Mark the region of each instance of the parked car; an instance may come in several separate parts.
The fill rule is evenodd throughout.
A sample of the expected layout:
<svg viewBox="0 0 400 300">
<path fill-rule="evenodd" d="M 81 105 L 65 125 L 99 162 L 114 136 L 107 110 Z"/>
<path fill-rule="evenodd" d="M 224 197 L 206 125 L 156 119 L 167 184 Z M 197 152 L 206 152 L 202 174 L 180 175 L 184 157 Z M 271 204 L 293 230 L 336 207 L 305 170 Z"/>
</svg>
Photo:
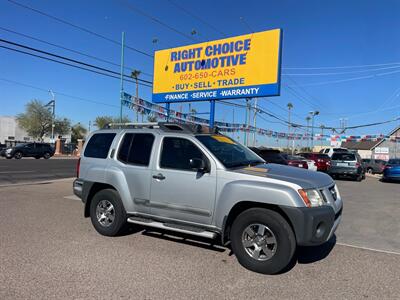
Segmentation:
<svg viewBox="0 0 400 300">
<path fill-rule="evenodd" d="M 323 154 L 327 154 L 330 158 L 335 153 L 345 153 L 349 152 L 349 150 L 345 148 L 335 147 L 327 147 L 329 148 L 324 148 L 319 151 L 319 153 Z"/>
<path fill-rule="evenodd" d="M 273 149 L 264 148 L 248 147 L 262 158 L 268 163 L 272 163 L 284 165 L 288 165 L 288 163 L 279 150 Z"/>
<path fill-rule="evenodd" d="M 331 164 L 331 160 L 329 156 L 327 154 L 315 153 L 299 153 L 296 155 L 298 155 L 310 160 L 313 160 L 315 163 L 318 171 L 327 172 L 329 169 Z"/>
<path fill-rule="evenodd" d="M 5 144 L 0 143 L 0 156 L 4 156 L 3 157 L 5 156 L 5 151 L 7 147 Z"/>
<path fill-rule="evenodd" d="M 385 167 L 387 163 L 387 161 L 376 159 L 362 159 L 362 161 L 364 165 L 364 167 L 367 173 L 372 174 L 382 174 Z"/>
<path fill-rule="evenodd" d="M 48 159 L 54 155 L 55 150 L 50 144 L 44 143 L 25 143 L 19 144 L 13 147 L 7 148 L 2 155 L 9 159 L 13 158 L 17 159 L 21 159 L 23 157 L 33 157 L 37 159 L 43 158 Z"/>
<path fill-rule="evenodd" d="M 291 166 L 306 169 L 308 169 L 308 164 L 306 160 L 302 157 L 298 156 L 294 156 L 285 153 L 281 155 L 284 157 L 290 167 Z"/>
<path fill-rule="evenodd" d="M 341 153 L 333 153 L 331 161 L 331 166 L 328 172 L 333 178 L 340 177 L 348 177 L 360 181 L 365 178 L 365 170 L 363 166 L 361 157 L 357 153 L 343 152 Z"/>
<path fill-rule="evenodd" d="M 129 223 L 165 231 L 183 233 L 215 240 L 219 239 L 223 246 L 229 243 L 240 264 L 253 271 L 268 274 L 278 273 L 289 265 L 298 245 L 317 245 L 325 243 L 332 237 L 341 219 L 342 209 L 342 200 L 336 184 L 329 175 L 276 164 L 268 164 L 252 151 L 228 137 L 208 130 L 206 134 L 201 128 L 182 124 L 160 123 L 148 123 L 116 128 L 104 129 L 90 133 L 78 164 L 77 178 L 73 184 L 73 191 L 84 202 L 84 217 L 90 217 L 95 229 L 102 235 L 115 236 Z"/>
<path fill-rule="evenodd" d="M 385 181 L 400 181 L 400 159 L 390 159 L 386 165 L 384 169 L 383 174 L 382 180 Z"/>
</svg>

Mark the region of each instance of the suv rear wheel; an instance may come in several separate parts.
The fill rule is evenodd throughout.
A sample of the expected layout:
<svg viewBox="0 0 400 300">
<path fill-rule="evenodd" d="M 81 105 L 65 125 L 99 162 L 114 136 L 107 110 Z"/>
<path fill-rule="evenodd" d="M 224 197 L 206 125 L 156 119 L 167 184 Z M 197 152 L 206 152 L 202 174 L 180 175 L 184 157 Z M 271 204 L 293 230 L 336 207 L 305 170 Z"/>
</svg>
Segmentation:
<svg viewBox="0 0 400 300">
<path fill-rule="evenodd" d="M 45 154 L 44 152 L 43 158 L 45 159 L 49 159 L 51 157 L 50 153 L 46 152 Z"/>
<path fill-rule="evenodd" d="M 248 269 L 259 273 L 268 274 L 274 274 L 279 272 L 286 268 L 290 263 L 296 249 L 296 240 L 292 229 L 285 219 L 277 212 L 262 208 L 252 208 L 240 214 L 234 221 L 230 234 L 232 249 L 241 265 Z"/>
<path fill-rule="evenodd" d="M 15 159 L 21 159 L 22 157 L 22 152 L 19 151 L 15 153 L 14 156 Z"/>
<path fill-rule="evenodd" d="M 112 189 L 105 189 L 96 193 L 93 198 L 90 204 L 90 215 L 92 223 L 98 233 L 107 236 L 114 236 L 118 235 L 123 228 L 126 223 L 126 219 L 127 219 L 125 210 L 123 206 L 118 192 Z"/>
</svg>

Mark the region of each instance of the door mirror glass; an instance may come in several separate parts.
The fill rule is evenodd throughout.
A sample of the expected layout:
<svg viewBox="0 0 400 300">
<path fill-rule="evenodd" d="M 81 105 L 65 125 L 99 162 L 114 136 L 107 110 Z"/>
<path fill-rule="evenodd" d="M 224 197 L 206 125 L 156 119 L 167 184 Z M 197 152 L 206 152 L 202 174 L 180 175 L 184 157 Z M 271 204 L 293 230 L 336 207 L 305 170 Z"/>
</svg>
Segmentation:
<svg viewBox="0 0 400 300">
<path fill-rule="evenodd" d="M 197 158 L 191 158 L 189 162 L 191 169 L 196 170 L 194 171 L 206 172 L 208 171 L 207 168 L 206 164 L 203 159 Z"/>
</svg>

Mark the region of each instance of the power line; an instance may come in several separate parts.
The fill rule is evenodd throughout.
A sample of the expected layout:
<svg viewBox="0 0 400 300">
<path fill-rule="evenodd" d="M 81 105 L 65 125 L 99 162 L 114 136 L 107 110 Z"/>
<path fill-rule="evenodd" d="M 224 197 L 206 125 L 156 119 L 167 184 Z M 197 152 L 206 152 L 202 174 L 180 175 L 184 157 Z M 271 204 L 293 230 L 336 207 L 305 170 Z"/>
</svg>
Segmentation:
<svg viewBox="0 0 400 300">
<path fill-rule="evenodd" d="M 212 29 L 219 34 L 223 35 L 225 37 L 228 35 L 217 28 L 211 24 L 207 22 L 203 19 L 194 14 L 182 6 L 174 2 L 176 1 L 168 0 L 168 2 L 177 8 L 184 12 L 188 15 L 196 19 L 205 25 Z"/>
<path fill-rule="evenodd" d="M 314 73 L 282 73 L 283 76 L 323 76 L 342 75 L 350 74 L 361 73 L 374 72 L 382 70 L 393 69 L 398 69 L 400 68 L 400 65 L 386 67 L 370 69 L 353 71 L 339 72 L 334 72 Z"/>
<path fill-rule="evenodd" d="M 357 65 L 343 66 L 323 67 L 284 67 L 281 69 L 290 70 L 313 70 L 332 69 L 343 69 L 358 68 L 373 67 L 377 67 L 393 65 L 400 65 L 400 62 L 393 62 L 391 63 L 373 64 Z"/>
<path fill-rule="evenodd" d="M 100 34 L 93 31 L 85 28 L 81 26 L 76 25 L 70 22 L 46 13 L 37 9 L 28 6 L 20 3 L 13 0 L 6 0 L 9 2 L 13 4 L 32 11 L 49 18 L 72 27 L 79 30 L 83 31 L 97 37 L 101 38 L 110 42 L 118 45 L 121 46 L 120 42 L 112 39 Z M 153 55 L 147 53 L 143 51 L 130 46 L 125 44 L 125 48 L 129 49 L 133 51 L 148 57 L 153 58 Z"/>
<path fill-rule="evenodd" d="M 396 71 L 381 73 L 371 75 L 356 77 L 345 79 L 335 80 L 319 82 L 297 85 L 297 87 L 316 86 L 325 85 L 327 84 L 340 83 L 358 80 L 375 78 L 379 76 L 383 76 L 393 74 L 400 73 L 400 70 Z"/>
<path fill-rule="evenodd" d="M 1 42 L 9 44 L 36 52 L 47 55 L 65 60 L 71 62 L 82 65 L 102 71 L 117 75 L 120 75 L 120 73 L 107 69 L 90 64 L 63 56 L 52 53 L 35 48 L 24 45 L 6 40 L 2 39 L 0 39 L 0 43 Z M 152 82 L 147 80 L 139 79 L 137 80 L 141 82 L 148 84 L 152 84 Z M 132 78 L 128 75 L 122 75 L 127 78 Z"/>
<path fill-rule="evenodd" d="M 110 104 L 109 103 L 101 102 L 84 98 L 63 93 L 58 91 L 53 91 L 58 95 L 60 95 L 65 97 L 82 101 L 91 103 L 103 105 L 112 107 L 119 108 L 119 106 Z M 13 84 L 14 84 L 30 88 L 42 91 L 48 93 L 48 89 L 43 88 L 24 83 L 15 81 L 13 80 L 2 78 L 0 78 L 0 80 Z"/>
<path fill-rule="evenodd" d="M 0 44 L 0 48 L 2 48 L 16 52 L 28 55 L 46 60 L 50 61 L 69 66 L 94 73 L 113 78 L 120 79 L 120 77 L 104 73 L 90 69 L 64 62 L 53 59 L 46 57 L 38 55 L 21 50 L 16 49 L 5 46 L 1 46 Z M 151 86 L 141 83 L 137 83 L 143 86 L 151 87 Z M 130 82 L 135 83 L 135 82 L 131 80 L 126 80 Z"/>
<path fill-rule="evenodd" d="M 139 9 L 127 1 L 123 0 L 121 0 L 117 1 L 126 7 L 130 10 L 136 12 L 136 13 L 145 17 L 151 20 L 156 23 L 161 25 L 178 34 L 190 40 L 197 42 L 197 40 L 183 32 L 167 24 L 155 17 Z"/>
<path fill-rule="evenodd" d="M 52 46 L 78 54 L 92 59 L 112 65 L 118 67 L 120 67 L 120 65 L 116 63 L 88 54 L 84 53 L 80 51 L 69 48 L 52 43 L 32 36 L 14 31 L 0 26 L 0 29 L 20 36 L 33 40 Z M 149 73 L 143 72 L 140 73 L 142 74 L 151 77 L 154 75 Z M 128 70 L 132 70 L 136 68 L 128 67 L 123 67 Z"/>
</svg>

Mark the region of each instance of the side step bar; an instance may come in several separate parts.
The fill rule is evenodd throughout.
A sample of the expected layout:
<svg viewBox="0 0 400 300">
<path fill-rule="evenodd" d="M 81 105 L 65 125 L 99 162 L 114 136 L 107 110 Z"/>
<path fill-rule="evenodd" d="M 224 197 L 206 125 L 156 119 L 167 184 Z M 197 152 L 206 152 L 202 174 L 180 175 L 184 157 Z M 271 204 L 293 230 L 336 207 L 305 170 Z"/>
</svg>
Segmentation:
<svg viewBox="0 0 400 300">
<path fill-rule="evenodd" d="M 182 225 L 179 224 L 167 223 L 158 222 L 150 219 L 141 218 L 137 217 L 131 217 L 126 220 L 130 223 L 161 229 L 173 231 L 187 234 L 191 235 L 198 236 L 210 239 L 214 239 L 217 237 L 217 233 L 209 231 L 206 231 L 200 228 Z"/>
</svg>

